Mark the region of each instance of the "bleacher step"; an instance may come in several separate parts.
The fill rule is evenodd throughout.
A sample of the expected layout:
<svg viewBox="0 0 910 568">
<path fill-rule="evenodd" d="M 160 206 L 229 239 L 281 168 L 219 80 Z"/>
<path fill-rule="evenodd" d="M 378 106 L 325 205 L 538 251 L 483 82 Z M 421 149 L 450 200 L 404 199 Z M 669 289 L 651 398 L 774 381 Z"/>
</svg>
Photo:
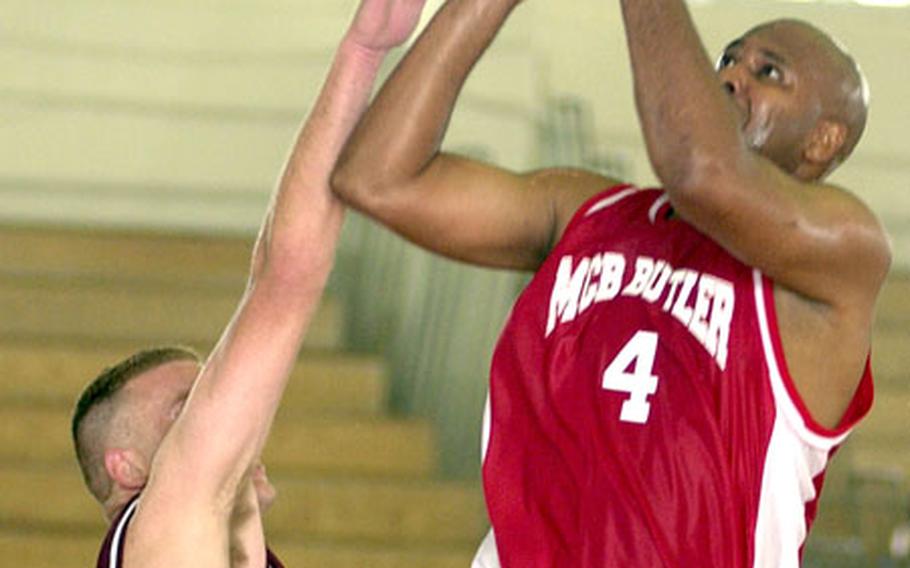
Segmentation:
<svg viewBox="0 0 910 568">
<path fill-rule="evenodd" d="M 472 484 L 414 479 L 405 480 L 351 478 L 298 478 L 278 476 L 273 480 L 279 491 L 279 498 L 267 516 L 267 533 L 276 539 L 292 540 L 308 534 L 380 544 L 386 542 L 470 544 L 478 541 L 484 529 L 485 514 L 479 487 Z"/>
<path fill-rule="evenodd" d="M 467 568 L 470 564 L 477 546 L 454 546 L 436 549 L 399 547 L 339 546 L 312 544 L 286 544 L 280 541 L 275 543 L 275 549 L 286 566 L 318 568 L 396 568 L 409 567 L 432 568 Z"/>
<path fill-rule="evenodd" d="M 253 238 L 248 236 L 219 236 L 195 234 L 173 234 L 154 232 L 72 229 L 44 227 L 30 228 L 0 225 L 0 274 L 25 276 L 58 275 L 84 279 L 134 281 L 166 285 L 221 285 L 241 292 L 249 269 Z"/>
<path fill-rule="evenodd" d="M 397 480 L 342 478 L 295 478 L 274 474 L 273 479 L 280 496 L 265 518 L 269 533 L 276 540 L 326 539 L 375 543 L 467 545 L 478 541 L 484 530 L 484 514 L 479 492 L 472 485 L 418 480 Z M 91 499 L 74 468 L 47 469 L 0 467 L 0 527 L 18 527 L 44 533 L 59 530 L 98 536 L 98 543 L 106 525 L 99 506 Z M 36 499 L 46 503 L 54 503 L 52 507 L 35 507 Z"/>
<path fill-rule="evenodd" d="M 311 473 L 328 473 L 393 476 L 416 476 L 427 475 L 434 471 L 436 458 L 433 438 L 429 424 L 415 420 L 396 420 L 377 418 L 324 418 L 299 415 L 293 408 L 284 407 L 275 422 L 264 456 L 265 463 L 276 471 Z M 0 463 L 66 464 L 74 460 L 69 431 L 70 411 L 57 408 L 11 407 L 0 407 L 0 423 L 5 425 L 0 431 Z"/>
<path fill-rule="evenodd" d="M 438 547 L 398 545 L 379 546 L 360 543 L 327 543 L 312 539 L 302 542 L 298 539 L 280 540 L 271 541 L 272 548 L 287 566 L 297 568 L 399 568 L 408 567 L 431 568 L 465 568 L 469 566 L 475 548 L 467 545 Z M 31 568 L 85 568 L 94 565 L 101 538 L 100 531 L 97 537 L 77 534 L 32 533 L 0 530 L 0 558 L 16 559 L 16 565 Z"/>
<path fill-rule="evenodd" d="M 30 404 L 71 408 L 82 389 L 102 370 L 130 354 L 132 350 L 30 341 L 0 341 L 0 376 L 5 377 L 0 383 L 0 404 Z M 376 416 L 384 409 L 387 380 L 385 366 L 378 358 L 325 351 L 304 351 L 298 360 L 282 401 L 283 406 L 298 414 L 352 414 Z"/>
<path fill-rule="evenodd" d="M 209 347 L 215 342 L 235 310 L 243 290 L 211 286 L 189 287 L 160 286 L 143 284 L 128 285 L 114 280 L 81 280 L 43 277 L 0 278 L 0 339 L 12 338 L 50 340 L 121 345 L 125 342 L 150 344 L 178 342 Z M 343 324 L 340 305 L 327 296 L 321 303 L 305 341 L 306 347 L 327 349 L 340 347 Z"/>
</svg>

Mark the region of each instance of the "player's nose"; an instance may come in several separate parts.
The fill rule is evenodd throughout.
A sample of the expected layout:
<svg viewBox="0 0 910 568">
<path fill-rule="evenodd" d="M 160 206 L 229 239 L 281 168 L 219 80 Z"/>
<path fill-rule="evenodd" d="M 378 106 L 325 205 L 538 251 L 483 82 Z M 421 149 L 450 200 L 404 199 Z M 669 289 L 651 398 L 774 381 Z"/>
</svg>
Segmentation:
<svg viewBox="0 0 910 568">
<path fill-rule="evenodd" d="M 725 90 L 731 95 L 742 95 L 747 87 L 748 75 L 744 70 L 744 65 L 732 64 L 719 71 L 719 78 Z"/>
</svg>

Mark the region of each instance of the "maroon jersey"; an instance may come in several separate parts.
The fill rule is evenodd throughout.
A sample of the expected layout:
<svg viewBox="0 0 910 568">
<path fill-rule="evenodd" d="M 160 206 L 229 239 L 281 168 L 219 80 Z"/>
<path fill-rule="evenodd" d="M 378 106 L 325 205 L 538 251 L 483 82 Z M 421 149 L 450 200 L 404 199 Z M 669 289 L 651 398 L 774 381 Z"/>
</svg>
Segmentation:
<svg viewBox="0 0 910 568">
<path fill-rule="evenodd" d="M 123 548 L 128 527 L 138 503 L 138 494 L 124 508 L 111 525 L 100 550 L 97 562 L 97 568 L 122 568 Z M 284 564 L 267 548 L 265 568 L 284 568 Z"/>
<path fill-rule="evenodd" d="M 814 421 L 797 393 L 783 356 L 770 280 L 679 219 L 670 217 L 668 199 L 662 191 L 619 186 L 600 194 L 580 209 L 562 238 L 514 306 L 493 356 L 483 472 L 485 494 L 495 537 L 482 547 L 474 566 L 514 568 L 697 567 L 797 567 L 805 537 L 811 526 L 828 459 L 872 404 L 872 381 L 868 363 L 851 405 L 837 429 L 826 429 Z"/>
</svg>

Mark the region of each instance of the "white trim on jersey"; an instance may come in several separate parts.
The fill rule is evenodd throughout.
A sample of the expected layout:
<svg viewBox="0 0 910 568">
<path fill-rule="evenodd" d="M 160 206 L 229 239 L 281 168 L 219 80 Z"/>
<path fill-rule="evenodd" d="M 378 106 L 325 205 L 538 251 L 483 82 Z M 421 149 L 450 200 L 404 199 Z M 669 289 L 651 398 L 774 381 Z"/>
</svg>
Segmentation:
<svg viewBox="0 0 910 568">
<path fill-rule="evenodd" d="M 663 193 L 661 196 L 656 199 L 649 210 L 649 214 L 648 215 L 652 225 L 656 223 L 657 215 L 661 207 L 669 201 L 669 196 L 667 193 Z"/>
<path fill-rule="evenodd" d="M 482 542 L 471 564 L 471 568 L 501 568 L 496 545 L 493 529 L 490 530 Z"/>
<path fill-rule="evenodd" d="M 775 418 L 765 457 L 754 536 L 753 568 L 799 568 L 799 552 L 807 536 L 806 505 L 817 498 L 814 479 L 825 470 L 832 449 L 843 441 L 849 432 L 833 437 L 820 435 L 809 428 L 801 412 L 789 394 L 782 371 L 786 368 L 784 361 L 779 361 L 774 348 L 769 321 L 767 302 L 773 302 L 773 298 L 766 298 L 762 273 L 756 269 L 753 273 L 755 301 L 761 339 L 775 405 Z"/>
<path fill-rule="evenodd" d="M 773 298 L 765 298 L 763 276 L 759 270 L 753 269 L 754 286 L 757 314 L 764 353 L 768 364 L 772 390 L 777 409 L 784 414 L 791 426 L 804 442 L 824 451 L 829 451 L 834 447 L 842 443 L 849 434 L 849 430 L 836 436 L 826 436 L 813 431 L 807 423 L 797 404 L 791 397 L 784 381 L 783 369 L 787 369 L 784 361 L 778 361 L 775 351 L 769 322 L 767 302 L 773 302 Z M 778 330 L 773 330 L 776 335 Z"/>
<path fill-rule="evenodd" d="M 135 499 L 128 506 L 118 523 L 113 535 L 110 551 L 109 564 L 109 568 L 118 568 L 119 565 L 118 560 L 120 554 L 121 542 L 125 533 L 125 529 L 135 511 L 138 504 L 139 500 Z"/>
<path fill-rule="evenodd" d="M 621 200 L 638 192 L 642 191 L 642 189 L 637 187 L 632 186 L 622 190 L 614 194 L 599 201 L 590 207 L 584 216 L 588 216 L 607 208 Z"/>
<path fill-rule="evenodd" d="M 481 439 L 481 466 L 485 461 L 491 436 L 492 418 L 491 401 L 489 389 L 488 389 L 483 413 Z"/>
</svg>

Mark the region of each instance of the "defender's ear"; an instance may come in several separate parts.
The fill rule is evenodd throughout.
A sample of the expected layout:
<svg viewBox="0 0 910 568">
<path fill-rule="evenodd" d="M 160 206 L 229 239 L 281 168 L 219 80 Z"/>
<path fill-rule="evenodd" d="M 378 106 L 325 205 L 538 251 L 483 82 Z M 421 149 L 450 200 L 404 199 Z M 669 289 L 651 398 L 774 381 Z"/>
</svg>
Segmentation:
<svg viewBox="0 0 910 568">
<path fill-rule="evenodd" d="M 821 120 L 810 135 L 807 146 L 804 150 L 804 158 L 811 163 L 821 165 L 827 165 L 838 159 L 846 139 L 847 128 L 843 123 L 827 120 Z"/>
<path fill-rule="evenodd" d="M 140 490 L 145 486 L 148 476 L 148 468 L 144 460 L 138 452 L 130 449 L 113 448 L 105 450 L 104 457 L 104 463 L 107 474 L 115 485 L 127 490 Z"/>
</svg>

